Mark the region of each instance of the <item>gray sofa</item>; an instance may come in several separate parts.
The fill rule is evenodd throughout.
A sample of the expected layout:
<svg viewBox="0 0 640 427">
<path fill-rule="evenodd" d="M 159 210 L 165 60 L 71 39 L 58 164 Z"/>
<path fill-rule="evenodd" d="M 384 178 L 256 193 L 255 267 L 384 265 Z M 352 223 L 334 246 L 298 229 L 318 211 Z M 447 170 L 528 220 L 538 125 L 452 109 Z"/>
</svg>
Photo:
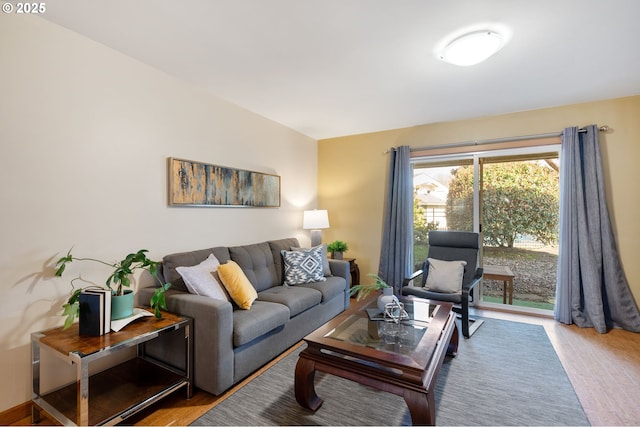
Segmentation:
<svg viewBox="0 0 640 427">
<path fill-rule="evenodd" d="M 217 247 L 167 255 L 162 259 L 161 279 L 171 283 L 172 287 L 166 294 L 168 311 L 193 318 L 194 330 L 192 334 L 194 347 L 194 385 L 217 396 L 268 362 L 311 332 L 349 307 L 349 264 L 345 261 L 329 259 L 331 275 L 326 277 L 326 281 L 292 286 L 283 286 L 283 259 L 280 251 L 300 246 L 296 238 L 290 238 L 248 245 L 231 247 Z M 212 252 L 222 265 L 229 260 L 236 261 L 258 293 L 258 297 L 249 310 L 242 310 L 230 302 L 189 293 L 181 277 L 175 269 L 179 266 L 194 266 L 206 259 Z M 156 352 L 155 356 L 171 363 L 180 361 L 172 361 L 171 343 L 152 350 Z M 149 302 L 154 288 L 143 288 L 138 291 L 140 303 Z"/>
</svg>

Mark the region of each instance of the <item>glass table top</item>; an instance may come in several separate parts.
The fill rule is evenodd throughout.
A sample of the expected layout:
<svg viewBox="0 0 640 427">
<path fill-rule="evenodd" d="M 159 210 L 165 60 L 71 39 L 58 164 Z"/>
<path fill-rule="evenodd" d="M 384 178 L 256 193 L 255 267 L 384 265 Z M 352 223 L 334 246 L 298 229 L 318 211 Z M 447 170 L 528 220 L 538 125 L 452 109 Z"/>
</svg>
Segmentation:
<svg viewBox="0 0 640 427">
<path fill-rule="evenodd" d="M 421 340 L 429 326 L 429 324 L 438 311 L 440 305 L 431 303 L 425 300 L 407 300 L 403 301 L 407 317 L 397 322 L 383 316 L 381 311 L 376 306 L 375 299 L 364 311 L 352 314 L 339 325 L 325 335 L 325 337 L 347 342 L 355 345 L 373 348 L 377 350 L 395 353 L 403 353 L 407 354 L 414 350 Z"/>
</svg>

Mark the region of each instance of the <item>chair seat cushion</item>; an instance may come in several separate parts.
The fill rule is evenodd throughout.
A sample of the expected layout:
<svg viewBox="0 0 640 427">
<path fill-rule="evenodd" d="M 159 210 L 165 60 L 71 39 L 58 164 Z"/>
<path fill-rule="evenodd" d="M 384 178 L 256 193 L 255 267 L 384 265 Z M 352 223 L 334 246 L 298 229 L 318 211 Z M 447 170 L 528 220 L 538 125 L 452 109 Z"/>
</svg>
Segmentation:
<svg viewBox="0 0 640 427">
<path fill-rule="evenodd" d="M 233 311 L 233 343 L 235 347 L 243 345 L 265 334 L 274 329 L 283 325 L 288 321 L 290 316 L 289 310 L 285 305 L 270 302 L 257 300 L 253 304 L 250 310 L 237 309 Z"/>
<path fill-rule="evenodd" d="M 293 317 L 302 312 L 320 303 L 323 295 L 317 290 L 298 286 L 276 286 L 258 293 L 258 300 L 279 303 L 284 305 L 289 308 L 290 316 Z"/>
<path fill-rule="evenodd" d="M 402 290 L 402 294 L 406 296 L 411 295 L 421 298 L 430 299 L 439 301 L 450 302 L 456 304 L 460 304 L 462 301 L 462 295 L 455 293 L 449 293 L 433 292 L 421 287 L 405 286 Z"/>
<path fill-rule="evenodd" d="M 462 294 L 462 284 L 464 273 L 464 269 L 468 262 L 459 260 L 455 261 L 447 261 L 431 258 L 427 259 L 429 265 L 425 288 L 432 292 Z"/>
</svg>

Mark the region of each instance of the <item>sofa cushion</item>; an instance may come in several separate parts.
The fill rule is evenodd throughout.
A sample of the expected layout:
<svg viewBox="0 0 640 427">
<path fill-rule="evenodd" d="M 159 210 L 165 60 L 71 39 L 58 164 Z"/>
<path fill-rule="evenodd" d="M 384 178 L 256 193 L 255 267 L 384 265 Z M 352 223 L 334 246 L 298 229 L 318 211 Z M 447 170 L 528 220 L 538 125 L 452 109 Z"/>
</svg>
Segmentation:
<svg viewBox="0 0 640 427">
<path fill-rule="evenodd" d="M 257 293 L 254 287 L 249 281 L 241 268 L 232 260 L 230 260 L 225 264 L 218 266 L 218 274 L 225 288 L 235 303 L 242 309 L 249 310 L 257 297 Z"/>
<path fill-rule="evenodd" d="M 283 325 L 288 321 L 290 316 L 289 309 L 284 305 L 260 300 L 254 302 L 251 310 L 234 310 L 233 315 L 233 343 L 235 347 L 242 346 L 274 329 Z"/>
<path fill-rule="evenodd" d="M 239 265 L 251 283 L 258 292 L 273 286 L 279 285 L 277 272 L 272 253 L 268 242 L 263 243 L 232 247 L 229 248 L 230 258 Z"/>
<path fill-rule="evenodd" d="M 268 243 L 271 249 L 274 262 L 276 267 L 276 271 L 278 278 L 277 283 L 281 285 L 284 281 L 284 265 L 281 253 L 282 250 L 291 250 L 292 247 L 300 247 L 299 241 L 295 238 L 287 238 L 278 240 L 270 241 Z"/>
<path fill-rule="evenodd" d="M 288 307 L 290 312 L 290 316 L 293 317 L 302 312 L 320 303 L 322 299 L 322 294 L 318 291 L 314 289 L 308 288 L 284 286 L 276 286 L 263 291 L 258 294 L 258 300 L 264 301 L 268 301 L 282 304 Z"/>
<path fill-rule="evenodd" d="M 308 250 L 285 251 L 281 252 L 285 264 L 284 277 L 284 283 L 288 285 L 296 285 L 321 281 L 325 281 L 323 270 L 322 258 L 321 254 L 322 250 L 322 246 L 317 246 Z"/>
<path fill-rule="evenodd" d="M 195 266 L 207 259 L 209 255 L 213 253 L 220 263 L 226 263 L 229 259 L 229 250 L 225 247 L 215 247 L 206 249 L 170 254 L 163 257 L 162 266 L 164 279 L 172 285 L 172 290 L 180 290 L 184 292 L 189 292 L 180 274 L 176 271 L 176 267 L 181 266 Z"/>
<path fill-rule="evenodd" d="M 202 295 L 221 300 L 228 301 L 228 296 L 222 284 L 218 281 L 217 274 L 217 270 L 220 264 L 216 257 L 211 253 L 208 258 L 196 266 L 180 266 L 175 268 L 183 279 L 190 293 L 197 295 Z"/>
<path fill-rule="evenodd" d="M 337 294 L 344 295 L 345 289 L 347 285 L 345 279 L 339 276 L 332 276 L 330 277 L 326 277 L 326 281 L 299 285 L 295 287 L 298 288 L 300 287 L 313 289 L 319 291 L 322 295 L 322 303 L 333 299 Z"/>
</svg>

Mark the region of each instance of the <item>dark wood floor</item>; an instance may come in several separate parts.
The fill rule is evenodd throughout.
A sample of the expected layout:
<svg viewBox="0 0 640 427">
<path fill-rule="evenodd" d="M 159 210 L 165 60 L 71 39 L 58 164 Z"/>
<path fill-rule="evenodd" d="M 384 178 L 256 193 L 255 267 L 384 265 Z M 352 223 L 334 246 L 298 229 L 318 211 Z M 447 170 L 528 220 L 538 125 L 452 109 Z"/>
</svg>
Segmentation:
<svg viewBox="0 0 640 427">
<path fill-rule="evenodd" d="M 640 425 L 640 406 L 637 401 L 640 394 L 640 334 L 615 329 L 605 334 L 599 334 L 592 329 L 585 329 L 559 324 L 551 319 L 517 314 L 483 310 L 475 310 L 478 315 L 543 325 L 573 385 L 587 415 L 592 425 Z M 219 397 L 197 390 L 191 400 L 184 399 L 184 393 L 178 392 L 132 418 L 127 420 L 127 424 L 140 425 L 187 425 L 227 397 L 260 373 L 258 372 L 244 382 Z M 30 425 L 31 420 L 25 413 L 11 425 Z M 42 424 L 50 424 L 51 420 L 43 420 Z M 262 370 L 267 369 L 276 360 Z"/>
</svg>

